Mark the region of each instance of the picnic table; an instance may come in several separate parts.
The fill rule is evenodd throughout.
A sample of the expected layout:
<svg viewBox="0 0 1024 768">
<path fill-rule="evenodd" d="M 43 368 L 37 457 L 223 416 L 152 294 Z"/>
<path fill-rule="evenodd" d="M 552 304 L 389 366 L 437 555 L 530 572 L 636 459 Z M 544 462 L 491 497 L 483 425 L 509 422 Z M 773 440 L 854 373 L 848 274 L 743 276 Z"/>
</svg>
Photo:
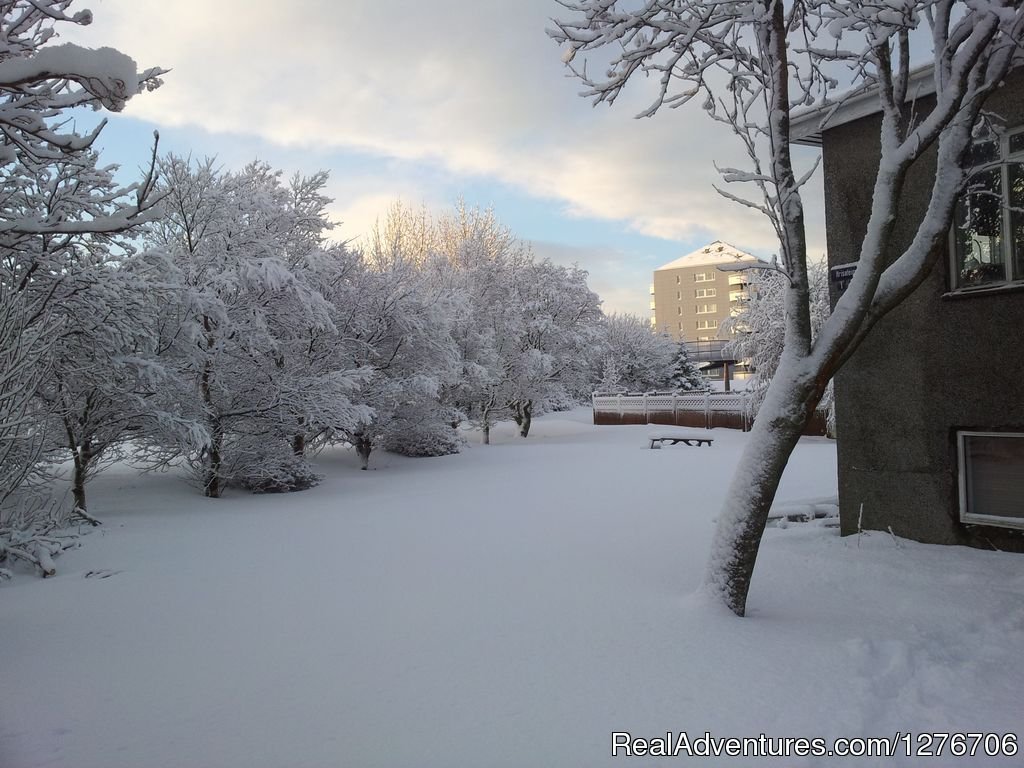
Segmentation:
<svg viewBox="0 0 1024 768">
<path fill-rule="evenodd" d="M 681 443 L 688 446 L 700 446 L 704 445 L 711 446 L 714 438 L 698 435 L 700 434 L 665 434 L 667 435 L 653 436 L 649 437 L 651 449 L 661 448 L 663 443 L 668 443 L 674 445 Z"/>
</svg>

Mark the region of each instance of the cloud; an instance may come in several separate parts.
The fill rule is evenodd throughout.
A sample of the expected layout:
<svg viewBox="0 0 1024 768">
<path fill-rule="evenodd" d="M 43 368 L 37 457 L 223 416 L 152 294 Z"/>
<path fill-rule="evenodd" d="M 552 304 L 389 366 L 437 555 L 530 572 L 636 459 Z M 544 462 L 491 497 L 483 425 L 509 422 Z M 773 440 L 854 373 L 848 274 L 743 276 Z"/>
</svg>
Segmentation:
<svg viewBox="0 0 1024 768">
<path fill-rule="evenodd" d="M 561 10 L 549 0 L 487 1 L 438 0 L 430 3 L 363 2 L 235 0 L 107 0 L 97 9 L 95 25 L 70 36 L 88 43 L 116 45 L 144 65 L 171 67 L 164 88 L 129 103 L 128 114 L 161 125 L 198 126 L 208 131 L 253 135 L 287 147 L 371 152 L 384 158 L 426 161 L 453 173 L 497 179 L 532 195 L 558 201 L 569 214 L 618 221 L 641 234 L 676 240 L 724 236 L 750 250 L 773 250 L 775 236 L 759 214 L 721 199 L 710 186 L 718 180 L 711 160 L 736 165 L 736 146 L 729 135 L 695 108 L 668 112 L 646 120 L 631 119 L 644 100 L 643 83 L 614 107 L 595 109 L 577 95 L 579 83 L 566 78 L 557 45 L 543 34 L 550 14 Z"/>
</svg>

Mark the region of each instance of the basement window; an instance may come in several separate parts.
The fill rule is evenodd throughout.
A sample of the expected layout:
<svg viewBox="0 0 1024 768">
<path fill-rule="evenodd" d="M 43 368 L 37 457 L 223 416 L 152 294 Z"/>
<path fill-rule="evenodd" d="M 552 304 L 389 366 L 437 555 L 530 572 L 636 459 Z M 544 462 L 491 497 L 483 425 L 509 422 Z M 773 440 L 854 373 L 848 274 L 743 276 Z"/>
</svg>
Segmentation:
<svg viewBox="0 0 1024 768">
<path fill-rule="evenodd" d="M 971 151 L 972 173 L 956 206 L 953 231 L 953 289 L 960 290 L 995 287 L 1024 280 L 1024 130 L 1005 135 L 976 139 Z"/>
<path fill-rule="evenodd" d="M 958 445 L 960 520 L 965 523 L 1024 529 L 1024 433 L 959 431 L 957 435 Z"/>
</svg>

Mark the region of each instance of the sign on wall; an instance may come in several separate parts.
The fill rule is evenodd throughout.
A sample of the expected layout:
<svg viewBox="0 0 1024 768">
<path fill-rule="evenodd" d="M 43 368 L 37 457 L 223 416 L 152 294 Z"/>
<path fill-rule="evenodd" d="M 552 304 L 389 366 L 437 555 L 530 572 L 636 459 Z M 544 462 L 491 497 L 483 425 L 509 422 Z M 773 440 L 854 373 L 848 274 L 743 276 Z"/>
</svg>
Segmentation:
<svg viewBox="0 0 1024 768">
<path fill-rule="evenodd" d="M 834 295 L 836 299 L 842 296 L 849 284 L 855 272 L 857 266 L 857 262 L 833 266 L 829 268 L 830 283 L 834 289 Z"/>
</svg>

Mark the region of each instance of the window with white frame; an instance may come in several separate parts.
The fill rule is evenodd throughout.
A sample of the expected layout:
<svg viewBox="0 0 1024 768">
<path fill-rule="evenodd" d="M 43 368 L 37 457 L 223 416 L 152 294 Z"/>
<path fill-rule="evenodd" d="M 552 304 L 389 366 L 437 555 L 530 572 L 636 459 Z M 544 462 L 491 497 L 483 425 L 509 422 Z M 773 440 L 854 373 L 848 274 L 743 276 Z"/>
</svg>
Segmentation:
<svg viewBox="0 0 1024 768">
<path fill-rule="evenodd" d="M 715 272 L 709 272 L 695 273 L 694 278 L 695 282 L 711 282 L 715 280 Z"/>
<path fill-rule="evenodd" d="M 1013 133 L 975 140 L 971 153 L 971 163 L 974 169 L 955 210 L 952 253 L 953 257 L 952 281 L 954 289 L 968 289 L 1024 281 L 1024 130 Z"/>
<path fill-rule="evenodd" d="M 717 293 L 717 288 L 702 288 L 700 289 L 695 289 L 695 298 L 712 298 L 716 297 Z"/>
<path fill-rule="evenodd" d="M 704 314 L 713 313 L 717 312 L 717 304 L 713 303 L 709 304 L 696 305 L 696 314 Z"/>
<path fill-rule="evenodd" d="M 961 431 L 957 433 L 958 445 L 960 520 L 965 523 L 1024 529 L 1024 433 L 967 431 Z"/>
<path fill-rule="evenodd" d="M 719 326 L 717 320 L 696 320 L 696 326 L 697 330 L 706 330 L 715 329 Z"/>
</svg>

